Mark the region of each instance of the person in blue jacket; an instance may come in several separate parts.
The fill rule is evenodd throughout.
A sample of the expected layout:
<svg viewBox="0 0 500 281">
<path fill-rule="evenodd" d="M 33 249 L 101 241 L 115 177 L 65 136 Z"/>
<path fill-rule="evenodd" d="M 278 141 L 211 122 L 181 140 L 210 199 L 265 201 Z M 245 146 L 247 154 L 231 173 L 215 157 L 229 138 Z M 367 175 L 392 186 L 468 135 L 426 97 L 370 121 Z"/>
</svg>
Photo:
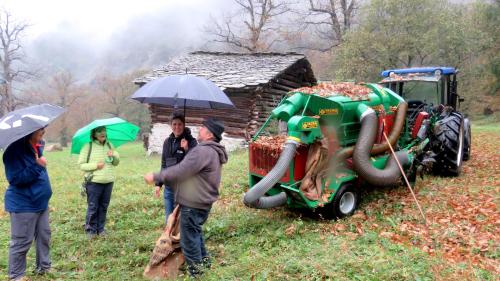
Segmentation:
<svg viewBox="0 0 500 281">
<path fill-rule="evenodd" d="M 9 246 L 8 267 L 9 278 L 13 280 L 21 280 L 25 277 L 26 265 L 26 256 L 34 239 L 36 247 L 36 273 L 43 274 L 49 271 L 51 267 L 51 262 L 49 253 L 51 232 L 49 224 L 49 215 L 48 204 L 52 194 L 51 187 L 46 167 L 48 163 L 43 155 L 42 139 L 46 129 L 42 128 L 8 146 L 3 156 L 6 177 L 9 185 L 5 193 L 5 209 L 10 214 L 11 230 L 11 238 Z"/>
</svg>

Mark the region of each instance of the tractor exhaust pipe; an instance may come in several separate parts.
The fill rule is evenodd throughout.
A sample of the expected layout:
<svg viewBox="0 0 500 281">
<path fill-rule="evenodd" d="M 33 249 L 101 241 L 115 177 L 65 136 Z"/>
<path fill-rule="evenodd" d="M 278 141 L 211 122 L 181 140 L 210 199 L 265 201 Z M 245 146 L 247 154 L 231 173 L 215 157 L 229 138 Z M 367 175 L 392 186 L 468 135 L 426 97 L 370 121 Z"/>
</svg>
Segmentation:
<svg viewBox="0 0 500 281">
<path fill-rule="evenodd" d="M 285 144 L 285 146 L 276 164 L 270 172 L 249 190 L 245 194 L 243 198 L 243 202 L 246 206 L 261 209 L 266 209 L 276 207 L 283 205 L 287 202 L 287 196 L 285 192 L 280 193 L 272 196 L 265 196 L 265 193 L 271 189 L 285 173 L 294 157 L 297 149 L 298 143 L 292 140 L 288 140 Z"/>
<path fill-rule="evenodd" d="M 390 156 L 384 169 L 383 170 L 375 168 L 370 161 L 370 157 L 377 131 L 377 127 L 378 120 L 374 110 L 364 105 L 360 110 L 361 129 L 353 153 L 353 158 L 354 170 L 360 174 L 361 178 L 365 179 L 368 183 L 379 186 L 394 185 L 400 180 L 401 173 L 394 156 Z M 404 151 L 399 151 L 395 153 L 402 166 L 409 163 L 409 159 L 408 154 Z M 401 119 L 400 115 L 397 116 Z M 397 123 L 400 120 L 396 120 Z"/>
</svg>

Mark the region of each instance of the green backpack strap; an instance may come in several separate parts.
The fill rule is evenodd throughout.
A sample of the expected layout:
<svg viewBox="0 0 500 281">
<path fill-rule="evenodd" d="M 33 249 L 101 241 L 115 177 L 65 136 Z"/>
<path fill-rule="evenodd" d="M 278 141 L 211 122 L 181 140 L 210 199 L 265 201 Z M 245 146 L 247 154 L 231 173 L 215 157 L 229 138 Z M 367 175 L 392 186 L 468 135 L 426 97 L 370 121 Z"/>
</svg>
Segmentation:
<svg viewBox="0 0 500 281">
<path fill-rule="evenodd" d="M 89 163 L 90 157 L 92 150 L 92 146 L 93 142 L 91 140 L 89 147 L 88 155 L 87 156 L 87 161 L 85 162 Z"/>
<path fill-rule="evenodd" d="M 92 147 L 93 143 L 92 140 L 89 144 L 89 149 L 87 157 L 87 161 L 85 162 L 89 163 L 90 157 L 92 151 Z M 106 143 L 109 149 L 112 150 L 112 148 L 109 142 L 107 141 Z"/>
<path fill-rule="evenodd" d="M 84 197 L 86 196 L 87 192 L 87 184 L 92 181 L 93 176 L 93 172 L 89 172 L 91 173 L 86 173 L 84 176 L 84 180 L 81 187 L 81 196 Z M 92 150 L 92 146 L 93 142 L 91 141 L 89 144 L 89 149 L 86 162 L 89 163 L 90 157 Z"/>
</svg>

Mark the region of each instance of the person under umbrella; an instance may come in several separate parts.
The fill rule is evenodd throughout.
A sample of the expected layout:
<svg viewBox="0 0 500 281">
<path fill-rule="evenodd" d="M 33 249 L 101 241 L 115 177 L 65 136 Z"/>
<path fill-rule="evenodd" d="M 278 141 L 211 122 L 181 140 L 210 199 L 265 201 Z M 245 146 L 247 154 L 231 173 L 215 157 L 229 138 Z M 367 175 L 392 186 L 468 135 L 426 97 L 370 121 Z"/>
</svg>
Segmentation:
<svg viewBox="0 0 500 281">
<path fill-rule="evenodd" d="M 203 122 L 198 137 L 199 144 L 191 150 L 180 163 L 166 169 L 162 169 L 159 173 L 149 173 L 144 176 L 146 183 L 151 185 L 158 181 L 173 184 L 176 196 L 176 201 L 180 207 L 180 245 L 186 261 L 188 270 L 191 276 L 197 276 L 203 273 L 204 268 L 210 268 L 210 259 L 204 243 L 202 227 L 209 215 L 212 205 L 218 199 L 221 179 L 222 165 L 227 163 L 228 156 L 224 146 L 220 144 L 224 127 L 223 123 L 215 119 L 209 118 Z"/>
<path fill-rule="evenodd" d="M 78 162 L 81 170 L 85 171 L 87 180 L 86 185 L 86 191 L 88 208 L 87 209 L 85 223 L 85 231 L 89 240 L 97 235 L 104 235 L 107 211 L 110 203 L 113 185 L 115 180 L 114 169 L 120 162 L 119 155 L 107 138 L 106 126 L 102 126 L 90 130 L 91 141 L 84 145 L 80 152 Z"/>
<path fill-rule="evenodd" d="M 104 235 L 107 211 L 110 202 L 113 185 L 115 180 L 114 167 L 118 165 L 120 161 L 119 155 L 115 148 L 128 142 L 134 141 L 136 139 L 139 127 L 120 118 L 114 117 L 115 118 L 99 119 L 95 120 L 78 130 L 72 138 L 71 153 L 79 154 L 78 164 L 85 173 L 82 195 L 87 196 L 88 209 L 86 215 L 85 231 L 89 239 L 97 235 Z"/>
<path fill-rule="evenodd" d="M 33 240 L 35 240 L 36 250 L 36 273 L 43 274 L 49 271 L 51 267 L 51 262 L 49 253 L 51 233 L 49 222 L 49 215 L 48 204 L 52 194 L 51 186 L 46 167 L 48 162 L 43 155 L 42 139 L 46 128 L 41 128 L 9 145 L 3 156 L 3 161 L 5 168 L 5 172 L 9 185 L 5 193 L 5 210 L 10 213 L 11 221 L 11 240 L 9 244 L 9 278 L 15 280 L 22 280 L 26 270 L 26 256 L 31 246 Z"/>
<path fill-rule="evenodd" d="M 16 280 L 24 280 L 26 268 L 26 257 L 34 239 L 36 246 L 36 264 L 35 273 L 43 274 L 49 271 L 51 267 L 50 252 L 50 244 L 51 232 L 49 222 L 49 201 L 52 195 L 52 191 L 47 169 L 47 161 L 43 154 L 43 137 L 47 126 L 65 111 L 63 108 L 48 104 L 40 104 L 13 111 L 8 113 L 0 119 L 0 149 L 4 149 L 3 160 L 6 178 L 9 185 L 6 190 L 4 199 L 6 211 L 10 214 L 11 230 L 11 236 L 9 245 L 8 268 L 9 279 Z"/>
<path fill-rule="evenodd" d="M 180 113 L 174 113 L 171 119 L 172 132 L 169 137 L 164 140 L 161 161 L 161 169 L 165 169 L 181 162 L 189 151 L 197 145 L 197 141 L 191 134 L 190 129 L 185 126 L 185 121 L 184 116 Z M 164 185 L 164 192 L 165 216 L 165 222 L 167 222 L 168 217 L 173 211 L 175 207 L 174 196 L 174 192 L 170 186 Z M 161 189 L 164 183 L 160 181 L 155 183 L 156 188 L 155 193 L 158 198 L 160 195 Z"/>
</svg>

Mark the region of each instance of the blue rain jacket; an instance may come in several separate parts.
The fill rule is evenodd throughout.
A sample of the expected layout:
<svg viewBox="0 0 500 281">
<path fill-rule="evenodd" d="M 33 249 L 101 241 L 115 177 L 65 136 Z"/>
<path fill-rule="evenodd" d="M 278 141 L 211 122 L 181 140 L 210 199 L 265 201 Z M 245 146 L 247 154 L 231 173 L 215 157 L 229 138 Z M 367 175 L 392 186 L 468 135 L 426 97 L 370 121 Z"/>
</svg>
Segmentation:
<svg viewBox="0 0 500 281">
<path fill-rule="evenodd" d="M 3 156 L 3 161 L 5 168 L 5 174 L 9 185 L 5 193 L 5 211 L 10 212 L 18 213 L 25 212 L 41 212 L 47 210 L 49 200 L 52 194 L 51 186 L 46 168 L 39 165 L 36 162 L 35 150 L 29 143 L 25 137 L 8 146 Z M 41 158 L 43 151 L 43 147 L 37 147 L 38 154 Z"/>
</svg>

